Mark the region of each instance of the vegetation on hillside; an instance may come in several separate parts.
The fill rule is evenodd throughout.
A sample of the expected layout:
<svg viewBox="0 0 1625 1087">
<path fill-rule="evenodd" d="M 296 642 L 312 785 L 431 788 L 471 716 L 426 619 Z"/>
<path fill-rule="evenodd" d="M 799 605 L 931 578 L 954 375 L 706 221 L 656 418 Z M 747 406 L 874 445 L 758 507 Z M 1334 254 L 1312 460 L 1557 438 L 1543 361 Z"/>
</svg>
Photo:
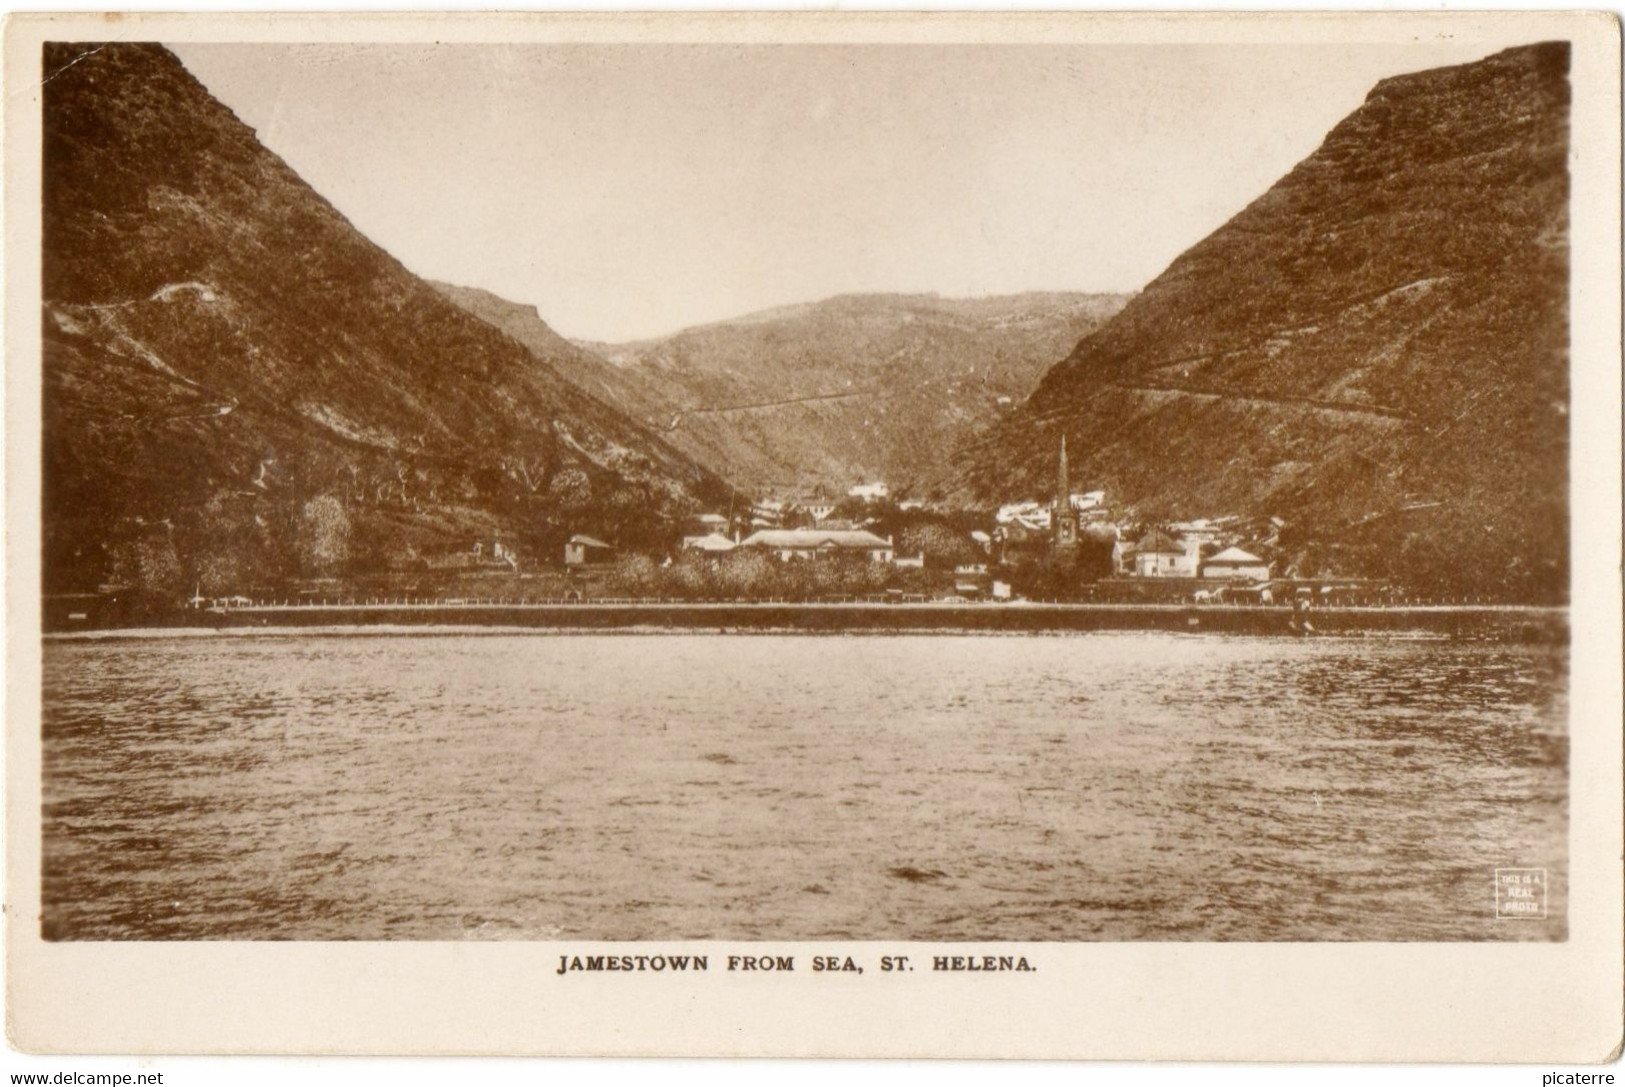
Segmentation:
<svg viewBox="0 0 1625 1087">
<path fill-rule="evenodd" d="M 1298 569 L 1388 577 L 1435 594 L 1489 594 L 1503 599 L 1560 600 L 1567 594 L 1568 208 L 1568 45 L 1551 43 L 1512 49 L 1477 63 L 1386 79 L 1316 152 L 1230 222 L 1186 252 L 1106 325 L 1083 339 L 1011 418 L 962 450 L 945 479 L 961 499 L 988 501 L 1037 489 L 1050 471 L 1059 435 L 1067 435 L 1075 480 L 1106 491 L 1134 518 L 1272 514 L 1289 522 L 1281 537 Z"/>
<path fill-rule="evenodd" d="M 949 299 L 931 295 L 848 295 L 692 328 L 662 339 L 625 344 L 589 344 L 559 370 L 589 392 L 651 426 L 673 446 L 754 493 L 784 493 L 818 484 L 840 487 L 880 478 L 900 488 L 935 472 L 953 447 L 975 436 L 1031 391 L 1045 370 L 1124 304 L 1126 295 L 1032 293 L 975 299 Z M 562 353 L 561 340 L 535 311 L 482 291 L 440 285 L 450 299 L 540 352 Z"/>
<path fill-rule="evenodd" d="M 368 571 L 498 534 L 552 549 L 573 531 L 594 531 L 630 544 L 671 536 L 681 515 L 727 492 L 721 481 L 633 421 L 562 379 L 553 363 L 452 304 L 356 231 L 157 44 L 45 45 L 43 196 L 45 565 L 47 589 L 87 588 L 108 580 L 170 596 L 200 586 L 206 593 L 293 577 Z"/>
</svg>

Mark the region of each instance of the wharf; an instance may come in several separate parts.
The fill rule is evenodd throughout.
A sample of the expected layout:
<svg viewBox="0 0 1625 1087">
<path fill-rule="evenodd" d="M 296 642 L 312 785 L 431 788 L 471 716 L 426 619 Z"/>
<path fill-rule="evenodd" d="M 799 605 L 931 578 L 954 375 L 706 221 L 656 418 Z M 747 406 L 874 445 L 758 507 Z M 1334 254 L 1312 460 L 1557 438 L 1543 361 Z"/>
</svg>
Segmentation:
<svg viewBox="0 0 1625 1087">
<path fill-rule="evenodd" d="M 1157 604 L 990 603 L 758 602 L 591 601 L 584 602 L 444 601 L 393 602 L 381 601 L 227 605 L 184 610 L 163 625 L 199 628 L 405 626 L 455 626 L 582 630 L 689 630 L 707 632 L 795 631 L 820 632 L 914 632 L 1175 631 L 1272 635 L 1300 633 L 1304 617 L 1315 634 L 1406 632 L 1544 642 L 1567 642 L 1567 608 L 1496 605 L 1325 606 L 1300 614 L 1285 606 Z"/>
</svg>

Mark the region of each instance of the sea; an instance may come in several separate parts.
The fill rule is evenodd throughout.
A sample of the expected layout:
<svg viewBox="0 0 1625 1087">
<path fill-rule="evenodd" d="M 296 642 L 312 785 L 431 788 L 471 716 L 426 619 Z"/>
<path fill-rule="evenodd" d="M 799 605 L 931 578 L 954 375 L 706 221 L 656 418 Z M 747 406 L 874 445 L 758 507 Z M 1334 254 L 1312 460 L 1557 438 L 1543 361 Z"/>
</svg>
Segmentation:
<svg viewBox="0 0 1625 1087">
<path fill-rule="evenodd" d="M 62 637 L 44 645 L 42 931 L 49 940 L 299 940 L 1552 941 L 1566 938 L 1567 649 L 1416 636 L 1290 638 L 1174 633 L 960 635 L 606 634 L 371 629 Z M 1506 913 L 1502 896 L 1522 880 L 1523 913 Z"/>
</svg>

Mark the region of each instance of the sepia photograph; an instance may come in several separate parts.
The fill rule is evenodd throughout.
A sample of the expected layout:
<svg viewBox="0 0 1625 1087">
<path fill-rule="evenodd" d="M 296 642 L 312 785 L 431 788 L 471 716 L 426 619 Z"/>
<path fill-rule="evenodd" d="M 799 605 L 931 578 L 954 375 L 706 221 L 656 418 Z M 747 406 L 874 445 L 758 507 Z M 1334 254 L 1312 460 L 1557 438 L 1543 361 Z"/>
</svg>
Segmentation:
<svg viewBox="0 0 1625 1087">
<path fill-rule="evenodd" d="M 1573 937 L 1575 602 L 1604 553 L 1576 558 L 1576 143 L 1574 35 L 1490 23 L 1473 33 L 900 40 L 689 35 L 271 36 L 42 32 L 38 46 L 38 525 L 38 610 L 37 914 L 11 918 L 42 946 L 506 942 L 531 945 L 554 986 L 579 973 L 1043 973 L 1064 944 L 1565 944 Z"/>
</svg>

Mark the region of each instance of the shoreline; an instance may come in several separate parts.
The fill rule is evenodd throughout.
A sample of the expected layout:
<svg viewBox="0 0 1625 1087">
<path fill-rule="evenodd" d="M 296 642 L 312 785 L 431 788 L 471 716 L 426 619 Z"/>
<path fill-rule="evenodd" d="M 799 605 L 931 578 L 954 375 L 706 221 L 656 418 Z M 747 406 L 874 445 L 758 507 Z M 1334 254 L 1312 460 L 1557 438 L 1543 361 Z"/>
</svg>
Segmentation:
<svg viewBox="0 0 1625 1087">
<path fill-rule="evenodd" d="M 1559 606 L 1496 605 L 1428 605 L 1385 607 L 1322 607 L 1300 614 L 1286 607 L 1165 604 L 713 603 L 460 604 L 456 605 L 370 604 L 263 606 L 186 611 L 155 621 L 75 626 L 54 625 L 42 632 L 45 638 L 71 640 L 121 634 L 155 637 L 235 633 L 394 633 L 406 635 L 481 631 L 534 634 L 618 633 L 775 634 L 1031 634 L 1101 632 L 1170 632 L 1275 636 L 1409 634 L 1542 642 L 1568 641 L 1568 608 Z"/>
</svg>

